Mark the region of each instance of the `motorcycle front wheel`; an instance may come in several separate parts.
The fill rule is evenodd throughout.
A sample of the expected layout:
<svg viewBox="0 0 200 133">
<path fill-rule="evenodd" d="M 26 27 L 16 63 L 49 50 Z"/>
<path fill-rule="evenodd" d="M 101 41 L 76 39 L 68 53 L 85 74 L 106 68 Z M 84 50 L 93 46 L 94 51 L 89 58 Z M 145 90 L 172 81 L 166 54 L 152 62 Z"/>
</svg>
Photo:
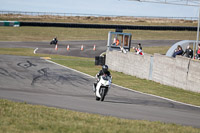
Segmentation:
<svg viewBox="0 0 200 133">
<path fill-rule="evenodd" d="M 100 98 L 96 96 L 96 100 L 99 101 L 100 99 Z"/>
<path fill-rule="evenodd" d="M 100 101 L 104 101 L 105 96 L 107 92 L 108 88 L 103 88 L 102 91 Z"/>
</svg>

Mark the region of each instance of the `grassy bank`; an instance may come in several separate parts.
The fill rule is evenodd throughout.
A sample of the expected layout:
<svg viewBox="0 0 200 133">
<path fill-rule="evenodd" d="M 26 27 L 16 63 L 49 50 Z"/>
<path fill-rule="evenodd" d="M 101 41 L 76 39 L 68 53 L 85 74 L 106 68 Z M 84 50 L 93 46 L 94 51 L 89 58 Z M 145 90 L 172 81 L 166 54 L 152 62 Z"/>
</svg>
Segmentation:
<svg viewBox="0 0 200 133">
<path fill-rule="evenodd" d="M 110 16 L 104 17 L 85 16 L 67 16 L 39 15 L 29 15 L 11 14 L 1 14 L 0 19 L 1 20 L 6 21 L 4 20 L 13 21 L 20 21 L 25 22 L 23 21 L 36 22 L 47 22 L 66 23 L 83 23 L 102 24 L 113 24 L 132 25 L 155 25 L 174 26 L 197 26 L 197 21 L 180 19 L 176 19 L 158 18 L 150 18 L 134 17 L 130 17 L 126 16 L 126 17 L 121 16 L 117 17 L 108 17 Z"/>
<path fill-rule="evenodd" d="M 32 133 L 78 133 L 103 133 L 101 132 L 108 133 L 133 133 L 131 132 L 138 133 L 199 133 L 200 129 L 185 126 L 181 126 L 174 124 L 167 124 L 159 122 L 152 122 L 141 120 L 128 120 L 111 117 L 92 114 L 78 112 L 55 108 L 36 105 L 30 105 L 25 103 L 21 103 L 13 102 L 6 100 L 0 100 L 0 133 Z"/>
<path fill-rule="evenodd" d="M 113 81 L 113 83 L 129 88 L 135 90 L 143 92 L 160 96 L 164 97 L 178 101 L 186 103 L 200 106 L 200 93 L 197 93 L 180 89 L 177 88 L 164 85 L 151 81 L 137 78 L 133 76 L 126 75 L 122 73 L 112 71 Z M 0 54 L 24 55 L 29 56 L 48 56 L 52 58 L 51 60 L 55 62 L 74 69 L 81 71 L 90 75 L 95 76 L 95 74 L 102 68 L 99 66 L 95 66 L 94 63 L 94 59 L 90 58 L 75 57 L 56 55 L 49 55 L 33 54 L 33 49 L 13 48 L 15 49 L 9 48 L 0 48 Z"/>
<path fill-rule="evenodd" d="M 53 37 L 57 36 L 59 41 L 70 40 L 107 40 L 109 30 L 110 31 L 115 31 L 115 29 L 93 29 L 75 28 L 71 28 L 41 27 L 0 27 L 0 41 L 48 41 L 52 40 Z M 147 31 L 141 30 L 124 30 L 123 32 L 132 34 L 132 41 L 137 40 L 192 40 L 196 39 L 196 32 L 188 31 L 155 31 L 145 30 Z"/>
</svg>

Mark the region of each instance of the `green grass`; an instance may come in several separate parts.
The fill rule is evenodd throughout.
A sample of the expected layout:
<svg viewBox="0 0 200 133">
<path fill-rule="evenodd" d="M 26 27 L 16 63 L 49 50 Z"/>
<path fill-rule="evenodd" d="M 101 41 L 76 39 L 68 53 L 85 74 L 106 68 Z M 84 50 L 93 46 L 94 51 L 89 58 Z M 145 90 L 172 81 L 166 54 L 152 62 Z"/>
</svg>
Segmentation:
<svg viewBox="0 0 200 133">
<path fill-rule="evenodd" d="M 200 93 L 197 93 L 177 88 L 164 85 L 151 81 L 143 79 L 136 78 L 136 77 L 123 74 L 123 73 L 111 71 L 113 78 L 113 83 L 138 91 L 156 95 L 164 97 L 178 101 L 186 103 L 200 106 Z M 95 76 L 95 74 L 102 68 L 99 66 L 95 66 L 94 63 L 94 59 L 90 58 L 76 57 L 65 56 L 57 55 L 33 54 L 33 49 L 14 48 L 0 48 L 0 54 L 24 55 L 29 56 L 47 56 L 52 58 L 51 60 L 55 62 L 74 69 L 81 71 L 90 75 Z"/>
<path fill-rule="evenodd" d="M 166 53 L 170 47 L 171 46 L 155 46 L 151 47 L 143 47 L 143 51 L 146 53 L 151 54 L 153 55 L 154 53 L 165 54 L 166 54 Z"/>
<path fill-rule="evenodd" d="M 37 105 L 31 105 L 24 103 L 13 102 L 6 100 L 0 99 L 0 133 L 200 133 L 200 129 L 195 128 L 187 126 L 182 126 L 174 124 L 167 124 L 159 122 L 153 122 L 142 120 L 129 120 L 112 117 L 93 114 L 83 113 L 50 107 L 41 106 Z"/>
<path fill-rule="evenodd" d="M 166 54 L 166 53 L 170 47 L 171 46 L 154 46 L 150 47 L 143 47 L 143 52 L 148 54 L 152 54 L 153 56 L 154 53 L 165 54 Z M 134 52 L 136 51 L 131 48 L 130 52 Z"/>
<path fill-rule="evenodd" d="M 115 29 L 94 29 L 74 28 L 68 28 L 48 27 L 0 27 L 0 41 L 48 41 L 52 40 L 53 37 L 57 36 L 59 41 L 70 40 L 107 40 L 109 30 L 110 31 L 115 31 Z M 132 33 L 132 42 L 134 42 L 134 40 L 192 40 L 196 39 L 196 32 L 188 31 L 155 31 L 145 30 L 147 31 L 141 30 L 124 30 L 125 33 Z"/>
<path fill-rule="evenodd" d="M 57 36 L 59 41 L 64 40 L 103 40 L 107 38 L 107 35 L 109 30 L 103 30 L 105 29 L 100 30 L 94 29 L 68 28 L 64 28 L 46 27 L 0 27 L 0 41 L 50 41 L 56 36 Z"/>
</svg>

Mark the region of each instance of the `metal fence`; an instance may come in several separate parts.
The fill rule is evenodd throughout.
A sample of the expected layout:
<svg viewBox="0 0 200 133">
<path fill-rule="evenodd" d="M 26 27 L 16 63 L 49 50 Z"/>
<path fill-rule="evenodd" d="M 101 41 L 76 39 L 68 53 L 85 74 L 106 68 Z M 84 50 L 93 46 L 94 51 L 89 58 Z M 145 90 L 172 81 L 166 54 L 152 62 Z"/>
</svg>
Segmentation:
<svg viewBox="0 0 200 133">
<path fill-rule="evenodd" d="M 154 16 L 126 16 L 110 15 L 96 14 L 92 14 L 76 13 L 63 13 L 47 12 L 37 12 L 21 11 L 0 11 L 0 15 L 22 15 L 39 16 L 50 16 L 54 17 L 59 16 L 85 16 L 102 17 L 132 17 L 137 18 L 154 19 L 171 19 L 188 20 L 198 20 L 198 17 L 170 17 Z"/>
</svg>

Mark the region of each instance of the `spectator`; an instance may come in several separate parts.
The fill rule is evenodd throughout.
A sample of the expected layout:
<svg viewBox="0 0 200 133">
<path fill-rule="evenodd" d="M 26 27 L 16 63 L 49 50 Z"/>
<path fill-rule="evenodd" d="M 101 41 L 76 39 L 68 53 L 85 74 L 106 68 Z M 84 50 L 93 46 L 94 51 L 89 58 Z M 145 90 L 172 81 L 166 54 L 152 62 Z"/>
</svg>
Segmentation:
<svg viewBox="0 0 200 133">
<path fill-rule="evenodd" d="M 198 44 L 198 50 L 196 52 L 196 57 L 195 58 L 200 60 L 200 44 Z"/>
<path fill-rule="evenodd" d="M 119 45 L 119 41 L 116 36 L 113 41 L 113 44 L 111 45 L 115 45 L 118 46 Z"/>
<path fill-rule="evenodd" d="M 186 56 L 184 57 L 193 58 L 193 51 L 190 47 L 189 45 L 188 45 L 184 53 L 183 52 L 183 57 L 184 55 Z"/>
<path fill-rule="evenodd" d="M 140 43 L 139 43 L 137 47 L 133 47 L 134 51 L 135 49 L 136 54 L 144 55 L 142 51 L 142 47 Z"/>
<path fill-rule="evenodd" d="M 182 55 L 183 53 L 182 47 L 179 45 L 178 45 L 176 50 L 175 50 L 173 55 L 171 56 L 176 57 L 176 55 Z"/>
</svg>

